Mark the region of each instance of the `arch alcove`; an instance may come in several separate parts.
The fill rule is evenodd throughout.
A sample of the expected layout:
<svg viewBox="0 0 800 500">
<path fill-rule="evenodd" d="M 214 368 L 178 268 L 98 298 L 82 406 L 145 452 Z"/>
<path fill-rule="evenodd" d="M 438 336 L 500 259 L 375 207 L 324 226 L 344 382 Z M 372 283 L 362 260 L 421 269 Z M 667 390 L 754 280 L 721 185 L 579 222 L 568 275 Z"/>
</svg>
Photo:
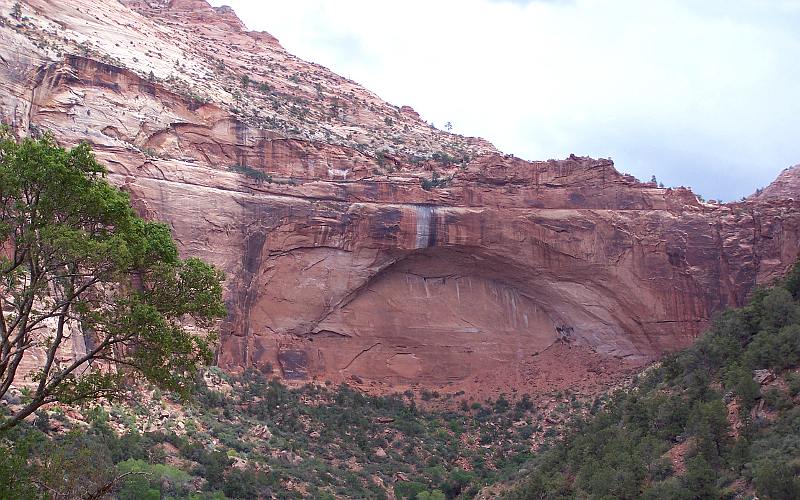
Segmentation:
<svg viewBox="0 0 800 500">
<path fill-rule="evenodd" d="M 601 352 L 630 354 L 639 350 L 624 332 L 623 319 L 614 316 L 614 299 L 589 283 L 579 283 L 561 279 L 545 271 L 533 273 L 504 258 L 463 248 L 433 247 L 417 250 L 378 272 L 354 293 L 324 316 L 305 337 L 312 371 L 332 372 L 372 379 L 422 380 L 440 382 L 465 378 L 481 370 L 506 369 L 545 350 L 558 341 L 582 344 Z"/>
</svg>

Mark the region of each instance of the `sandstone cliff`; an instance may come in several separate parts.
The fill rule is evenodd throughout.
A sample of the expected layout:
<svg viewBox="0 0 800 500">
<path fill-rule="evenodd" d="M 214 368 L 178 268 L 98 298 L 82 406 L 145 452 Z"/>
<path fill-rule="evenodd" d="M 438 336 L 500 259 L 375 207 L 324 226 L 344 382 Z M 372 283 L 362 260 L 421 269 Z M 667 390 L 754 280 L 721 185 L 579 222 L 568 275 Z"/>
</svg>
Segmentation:
<svg viewBox="0 0 800 500">
<path fill-rule="evenodd" d="M 762 200 L 786 200 L 796 198 L 800 193 L 800 165 L 796 165 L 782 171 L 776 179 L 770 185 L 763 189 L 759 189 L 755 194 L 751 196 L 751 199 Z"/>
<path fill-rule="evenodd" d="M 533 365 L 553 346 L 571 345 L 598 356 L 645 360 L 689 343 L 718 309 L 740 304 L 755 285 L 776 278 L 797 258 L 800 241 L 800 193 L 791 181 L 737 204 L 703 204 L 687 189 L 661 189 L 619 173 L 611 161 L 577 157 L 533 163 L 499 153 L 488 142 L 431 129 L 411 108 L 392 106 L 353 82 L 290 55 L 269 34 L 248 32 L 230 9 L 210 7 L 204 0 L 31 0 L 21 3 L 21 16 L 11 16 L 13 1 L 0 3 L 0 118 L 21 134 L 50 130 L 66 145 L 86 138 L 109 169 L 111 180 L 130 192 L 137 208 L 147 216 L 169 222 L 183 252 L 209 260 L 226 271 L 230 314 L 222 333 L 218 363 L 229 368 L 275 369 L 288 379 L 355 376 L 369 380 L 440 384 Z"/>
</svg>

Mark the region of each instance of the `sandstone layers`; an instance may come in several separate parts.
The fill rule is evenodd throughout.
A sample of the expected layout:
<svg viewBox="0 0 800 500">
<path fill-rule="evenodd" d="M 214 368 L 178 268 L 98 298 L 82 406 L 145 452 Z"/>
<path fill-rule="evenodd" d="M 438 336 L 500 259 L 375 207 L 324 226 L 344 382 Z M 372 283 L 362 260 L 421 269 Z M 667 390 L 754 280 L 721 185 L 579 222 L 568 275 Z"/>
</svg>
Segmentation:
<svg viewBox="0 0 800 500">
<path fill-rule="evenodd" d="M 87 139 L 110 171 L 110 180 L 127 190 L 143 215 L 169 222 L 183 253 L 207 259 L 227 272 L 226 296 L 231 314 L 223 326 L 218 363 L 225 368 L 275 370 L 287 379 L 352 376 L 370 380 L 440 384 L 464 379 L 478 372 L 512 370 L 558 343 L 581 346 L 602 356 L 646 360 L 689 343 L 717 310 L 742 303 L 753 287 L 781 275 L 797 257 L 800 244 L 799 169 L 784 171 L 779 185 L 741 203 L 703 204 L 687 189 L 663 189 L 616 172 L 613 162 L 573 156 L 561 161 L 529 162 L 499 153 L 486 141 L 448 134 L 428 126 L 412 109 L 391 106 L 352 82 L 290 55 L 269 34 L 248 32 L 229 8 L 213 9 L 203 1 L 32 0 L 21 3 L 22 17 L 11 17 L 12 2 L 0 1 L 0 119 L 22 134 L 51 129 L 64 145 Z"/>
</svg>

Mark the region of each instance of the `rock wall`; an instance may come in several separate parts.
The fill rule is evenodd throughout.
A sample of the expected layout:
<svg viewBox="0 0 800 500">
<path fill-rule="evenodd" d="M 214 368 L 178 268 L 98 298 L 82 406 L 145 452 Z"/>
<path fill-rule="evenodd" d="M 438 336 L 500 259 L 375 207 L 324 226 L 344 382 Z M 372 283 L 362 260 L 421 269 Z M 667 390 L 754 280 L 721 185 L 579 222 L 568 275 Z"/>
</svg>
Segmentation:
<svg viewBox="0 0 800 500">
<path fill-rule="evenodd" d="M 477 372 L 503 371 L 529 361 L 556 343 L 583 346 L 599 355 L 643 361 L 688 344 L 720 308 L 741 304 L 754 286 L 780 276 L 797 257 L 800 246 L 800 202 L 790 173 L 782 176 L 780 196 L 756 196 L 738 204 L 701 204 L 688 189 L 661 189 L 617 172 L 611 161 L 577 157 L 533 163 L 499 153 L 487 142 L 430 129 L 413 110 L 396 108 L 322 68 L 291 57 L 270 35 L 247 33 L 230 10 L 215 10 L 202 1 L 37 1 L 23 2 L 24 20 L 3 17 L 0 39 L 0 118 L 21 134 L 51 129 L 66 146 L 87 139 L 110 171 L 109 179 L 129 192 L 136 207 L 144 216 L 169 222 L 183 253 L 207 259 L 225 270 L 229 318 L 224 322 L 218 359 L 223 368 L 274 370 L 289 379 L 354 376 L 369 380 L 441 384 L 465 379 Z M 245 70 L 267 86 L 236 89 Z M 291 79 L 297 74 L 318 76 L 317 88 Z M 303 119 L 285 103 L 308 105 Z M 282 98 L 273 115 L 262 110 Z M 331 105 L 349 101 L 346 112 Z M 0 11 L 10 12 L 10 3 L 2 1 Z"/>
</svg>

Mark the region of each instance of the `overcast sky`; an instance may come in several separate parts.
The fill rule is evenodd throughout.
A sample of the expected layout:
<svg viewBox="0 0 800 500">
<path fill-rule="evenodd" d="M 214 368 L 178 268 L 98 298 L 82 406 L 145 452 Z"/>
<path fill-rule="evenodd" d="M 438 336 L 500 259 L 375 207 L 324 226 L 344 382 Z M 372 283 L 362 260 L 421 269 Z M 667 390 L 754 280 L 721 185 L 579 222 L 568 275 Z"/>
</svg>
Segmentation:
<svg viewBox="0 0 800 500">
<path fill-rule="evenodd" d="M 531 160 L 567 157 L 571 153 L 614 159 L 618 169 L 647 181 L 652 174 L 669 186 L 687 185 L 707 198 L 737 199 L 769 183 L 783 168 L 800 163 L 800 0 L 409 0 L 397 1 L 355 0 L 211 0 L 214 5 L 230 4 L 250 29 L 266 31 L 277 37 L 287 50 L 356 81 L 395 105 L 411 105 L 428 121 L 441 128 L 450 120 L 456 133 L 485 137 L 505 152 Z"/>
</svg>

